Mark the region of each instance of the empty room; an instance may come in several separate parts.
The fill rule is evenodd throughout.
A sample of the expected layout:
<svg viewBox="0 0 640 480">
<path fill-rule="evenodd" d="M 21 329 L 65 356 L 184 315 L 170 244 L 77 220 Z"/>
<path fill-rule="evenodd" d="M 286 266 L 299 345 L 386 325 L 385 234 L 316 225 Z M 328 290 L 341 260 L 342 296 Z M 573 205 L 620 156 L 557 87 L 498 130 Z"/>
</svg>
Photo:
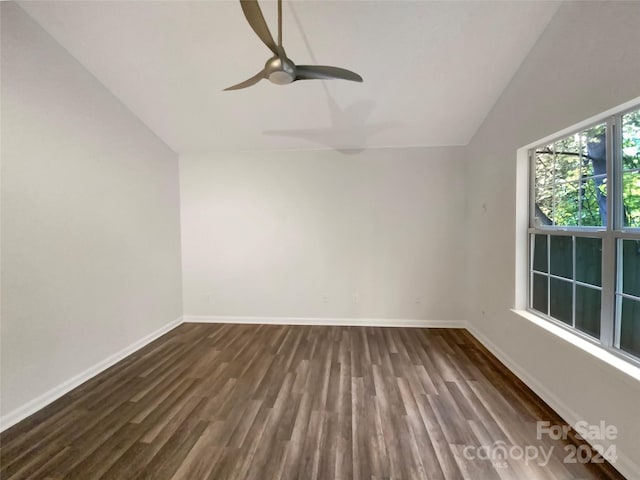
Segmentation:
<svg viewBox="0 0 640 480">
<path fill-rule="evenodd" d="M 311 0 L 137 1 L 1 1 L 0 140 L 1 167 L 0 472 L 1 480 L 124 479 L 223 480 L 441 479 L 500 480 L 640 479 L 640 1 L 508 1 Z"/>
</svg>

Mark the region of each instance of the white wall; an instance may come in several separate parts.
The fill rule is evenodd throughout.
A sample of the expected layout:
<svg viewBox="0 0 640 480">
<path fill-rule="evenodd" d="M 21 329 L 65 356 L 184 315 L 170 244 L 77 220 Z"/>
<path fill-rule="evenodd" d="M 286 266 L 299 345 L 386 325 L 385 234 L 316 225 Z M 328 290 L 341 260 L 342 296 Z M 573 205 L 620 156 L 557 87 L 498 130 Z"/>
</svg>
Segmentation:
<svg viewBox="0 0 640 480">
<path fill-rule="evenodd" d="M 183 263 L 184 315 L 447 320 L 460 320 L 464 314 L 458 295 L 464 260 L 464 201 L 462 148 L 407 148 L 367 150 L 350 156 L 332 150 L 261 152 L 230 152 L 205 155 L 186 155 L 180 157 Z"/>
<path fill-rule="evenodd" d="M 516 164 L 516 149 L 606 110 L 640 95 L 640 5 L 636 2 L 569 2 L 562 6 L 468 147 L 467 189 L 468 232 L 467 252 L 469 306 L 468 317 L 474 328 L 487 338 L 536 388 L 568 420 L 584 419 L 592 423 L 603 420 L 618 427 L 620 431 L 616 446 L 624 457 L 619 464 L 631 478 L 637 478 L 640 466 L 640 384 L 632 379 L 510 311 L 515 305 L 514 277 L 516 250 L 515 234 Z"/>
<path fill-rule="evenodd" d="M 2 3 L 2 308 L 1 339 L 2 416 L 12 419 L 17 409 L 181 316 L 181 301 L 178 174 L 177 157 L 91 75 L 13 3 Z"/>
</svg>

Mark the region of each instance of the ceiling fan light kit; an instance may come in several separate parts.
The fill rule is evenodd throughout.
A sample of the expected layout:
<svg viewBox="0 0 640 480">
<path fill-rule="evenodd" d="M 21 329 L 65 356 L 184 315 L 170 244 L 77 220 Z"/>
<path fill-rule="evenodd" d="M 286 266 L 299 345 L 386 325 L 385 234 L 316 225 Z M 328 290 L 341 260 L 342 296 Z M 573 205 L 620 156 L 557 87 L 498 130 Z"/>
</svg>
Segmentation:
<svg viewBox="0 0 640 480">
<path fill-rule="evenodd" d="M 240 83 L 225 89 L 226 90 L 236 90 L 246 88 L 255 84 L 265 78 L 275 84 L 284 85 L 300 80 L 323 79 L 321 80 L 340 79 L 358 82 L 363 82 L 362 77 L 356 73 L 349 70 L 337 67 L 316 65 L 310 66 L 301 65 L 296 66 L 294 62 L 288 58 L 282 43 L 282 0 L 278 0 L 278 44 L 275 43 L 267 25 L 257 0 L 239 0 L 246 19 L 254 31 L 262 41 L 274 54 L 266 63 L 264 68 L 254 76 Z"/>
<path fill-rule="evenodd" d="M 283 85 L 295 81 L 296 77 L 296 67 L 291 61 L 286 58 L 282 59 L 278 56 L 274 56 L 266 62 L 264 70 L 268 79 L 274 84 Z"/>
</svg>

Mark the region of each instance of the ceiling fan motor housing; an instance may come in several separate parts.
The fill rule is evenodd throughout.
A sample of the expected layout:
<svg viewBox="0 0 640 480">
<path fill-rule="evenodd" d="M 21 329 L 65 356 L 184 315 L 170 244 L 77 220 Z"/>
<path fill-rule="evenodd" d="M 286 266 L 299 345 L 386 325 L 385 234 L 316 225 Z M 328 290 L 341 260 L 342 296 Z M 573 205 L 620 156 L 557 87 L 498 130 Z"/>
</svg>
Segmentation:
<svg viewBox="0 0 640 480">
<path fill-rule="evenodd" d="M 265 76 L 274 84 L 282 85 L 290 83 L 294 81 L 296 77 L 296 71 L 295 64 L 287 58 L 281 58 L 277 56 L 274 56 L 267 61 L 265 65 Z"/>
</svg>

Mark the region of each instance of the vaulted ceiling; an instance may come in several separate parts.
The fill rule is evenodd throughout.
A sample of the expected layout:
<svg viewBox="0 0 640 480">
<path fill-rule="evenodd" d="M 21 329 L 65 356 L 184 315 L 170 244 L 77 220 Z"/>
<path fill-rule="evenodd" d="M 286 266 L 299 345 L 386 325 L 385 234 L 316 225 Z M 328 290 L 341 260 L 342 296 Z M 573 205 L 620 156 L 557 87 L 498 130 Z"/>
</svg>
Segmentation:
<svg viewBox="0 0 640 480">
<path fill-rule="evenodd" d="M 353 70 L 364 76 L 364 84 L 342 81 L 302 81 L 281 87 L 264 81 L 248 89 L 226 92 L 222 90 L 257 73 L 271 54 L 246 23 L 238 1 L 20 2 L 20 6 L 176 152 L 185 153 L 224 149 L 301 149 L 329 147 L 339 149 L 391 146 L 465 145 L 469 141 L 557 9 L 560 3 L 537 1 L 297 1 L 284 3 L 284 44 L 290 57 L 297 63 L 335 65 Z M 262 9 L 275 37 L 277 3 L 263 0 Z"/>
</svg>

